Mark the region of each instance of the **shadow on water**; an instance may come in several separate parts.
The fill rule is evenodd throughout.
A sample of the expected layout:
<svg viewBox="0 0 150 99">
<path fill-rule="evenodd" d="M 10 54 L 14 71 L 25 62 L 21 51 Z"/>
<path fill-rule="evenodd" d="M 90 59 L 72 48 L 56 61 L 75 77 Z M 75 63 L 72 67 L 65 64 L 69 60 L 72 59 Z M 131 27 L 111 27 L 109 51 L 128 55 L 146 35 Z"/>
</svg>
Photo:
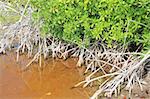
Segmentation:
<svg viewBox="0 0 150 99">
<path fill-rule="evenodd" d="M 89 89 L 84 89 L 80 87 L 72 89 L 73 85 L 74 85 L 79 82 L 84 78 L 83 74 L 84 68 L 76 68 L 76 61 L 73 59 L 69 59 L 66 61 L 61 60 L 57 59 L 56 60 L 50 59 L 42 62 L 43 69 L 41 70 L 38 69 L 38 64 L 33 63 L 31 67 L 28 71 L 20 72 L 20 68 L 23 68 L 29 61 L 29 59 L 24 55 L 21 56 L 19 61 L 17 64 L 16 59 L 16 54 L 14 53 L 8 53 L 10 54 L 0 56 L 0 99 L 88 99 L 89 97 L 89 92 L 88 94 Z"/>
</svg>

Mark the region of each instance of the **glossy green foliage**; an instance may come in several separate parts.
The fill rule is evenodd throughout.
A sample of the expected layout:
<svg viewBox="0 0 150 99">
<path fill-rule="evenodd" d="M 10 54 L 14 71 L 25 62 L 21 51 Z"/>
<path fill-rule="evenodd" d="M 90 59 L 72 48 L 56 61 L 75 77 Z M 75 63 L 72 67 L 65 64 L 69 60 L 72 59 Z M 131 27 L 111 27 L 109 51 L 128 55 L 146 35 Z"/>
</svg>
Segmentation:
<svg viewBox="0 0 150 99">
<path fill-rule="evenodd" d="M 90 41 L 93 40 L 99 40 L 103 41 L 108 44 L 108 47 L 112 47 L 111 44 L 115 41 L 116 41 L 123 44 L 125 39 L 125 37 L 127 42 L 133 41 L 138 43 L 141 42 L 145 45 L 143 46 L 149 46 L 150 44 L 150 1 L 148 0 L 31 0 L 32 5 L 36 9 L 34 14 L 33 15 L 34 19 L 37 21 L 42 20 L 43 24 L 41 29 L 42 31 L 42 35 L 46 36 L 48 35 L 52 35 L 58 38 L 69 41 L 78 43 L 79 44 L 89 45 Z"/>
</svg>

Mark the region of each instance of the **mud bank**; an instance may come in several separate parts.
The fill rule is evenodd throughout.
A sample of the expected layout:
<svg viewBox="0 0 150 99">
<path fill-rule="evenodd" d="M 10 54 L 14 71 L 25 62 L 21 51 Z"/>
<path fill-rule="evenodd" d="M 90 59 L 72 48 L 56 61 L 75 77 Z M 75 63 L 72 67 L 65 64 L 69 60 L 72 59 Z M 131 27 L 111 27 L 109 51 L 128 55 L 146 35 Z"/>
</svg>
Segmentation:
<svg viewBox="0 0 150 99">
<path fill-rule="evenodd" d="M 16 59 L 16 54 L 14 53 L 8 53 L 10 54 L 0 56 L 0 99 L 88 99 L 89 97 L 89 89 L 84 89 L 79 87 L 77 88 L 72 88 L 75 84 L 79 82 L 84 78 L 83 74 L 84 68 L 76 68 L 76 62 L 74 59 L 70 59 L 66 61 L 62 61 L 57 59 L 55 60 L 50 59 L 42 62 L 42 66 L 45 67 L 41 70 L 40 70 L 36 67 L 39 67 L 38 64 L 34 63 L 29 70 L 22 72 L 19 70 L 22 68 L 29 62 L 29 59 L 24 55 L 21 56 L 19 61 L 17 64 Z"/>
<path fill-rule="evenodd" d="M 43 68 L 39 69 L 39 65 L 38 63 L 34 63 L 30 66 L 29 70 L 23 71 L 20 70 L 25 67 L 31 59 L 28 59 L 26 55 L 21 55 L 19 62 L 16 62 L 16 54 L 11 52 L 12 53 L 7 53 L 7 55 L 0 55 L 0 99 L 89 99 L 89 98 L 97 88 L 95 86 L 93 87 L 81 88 L 83 87 L 72 88 L 73 86 L 84 79 L 85 77 L 82 73 L 86 70 L 83 68 L 77 68 L 76 66 L 77 60 L 71 58 L 66 61 L 61 60 L 57 59 L 49 59 L 45 61 L 42 61 L 42 67 Z M 141 92 L 139 87 L 137 86 L 136 85 L 133 89 L 133 94 L 131 95 L 132 99 L 149 99 L 150 95 L 150 86 L 149 88 L 150 82 L 150 76 L 146 77 L 145 81 L 148 83 L 144 88 L 142 92 Z M 126 91 L 122 91 L 118 98 L 113 96 L 112 99 L 128 99 L 128 92 Z M 108 99 L 105 97 L 100 97 L 100 99 Z"/>
</svg>

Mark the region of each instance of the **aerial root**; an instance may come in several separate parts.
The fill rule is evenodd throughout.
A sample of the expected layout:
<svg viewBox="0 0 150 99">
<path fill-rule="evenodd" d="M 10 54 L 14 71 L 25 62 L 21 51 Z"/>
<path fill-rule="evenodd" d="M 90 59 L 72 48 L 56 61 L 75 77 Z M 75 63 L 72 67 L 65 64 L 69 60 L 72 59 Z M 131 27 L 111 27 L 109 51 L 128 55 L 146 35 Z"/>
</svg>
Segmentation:
<svg viewBox="0 0 150 99">
<path fill-rule="evenodd" d="M 86 67 L 85 74 L 90 71 L 93 72 L 87 76 L 84 81 L 82 81 L 74 86 L 75 87 L 82 85 L 86 87 L 94 82 L 104 78 L 108 78 L 100 85 L 99 84 L 99 88 L 90 99 L 96 99 L 101 93 L 105 93 L 106 96 L 111 97 L 114 92 L 116 96 L 120 93 L 121 85 L 126 85 L 125 89 L 128 90 L 130 95 L 134 84 L 138 83 L 141 89 L 142 90 L 143 90 L 142 83 L 142 75 L 144 67 L 143 65 L 145 61 L 150 60 L 150 51 L 146 54 L 134 52 L 134 53 L 129 52 L 125 51 L 123 47 L 117 46 L 119 47 L 118 49 L 114 48 L 107 48 L 105 44 L 101 42 L 100 44 L 96 42 L 96 43 L 93 44 L 86 48 L 84 46 L 80 47 L 79 47 L 75 44 L 69 44 L 68 42 L 62 41 L 59 40 L 51 36 L 49 37 L 41 37 L 40 35 L 39 26 L 33 25 L 31 25 L 31 14 L 30 17 L 21 17 L 20 21 L 15 23 L 8 26 L 7 30 L 4 34 L 0 41 L 0 53 L 1 53 L 5 54 L 7 50 L 15 49 L 17 54 L 17 59 L 15 60 L 19 61 L 19 57 L 21 53 L 26 53 L 29 58 L 33 57 L 33 58 L 24 68 L 23 66 L 23 70 L 27 70 L 31 65 L 34 62 L 39 62 L 39 67 L 42 68 L 42 58 L 43 56 L 45 60 L 46 59 L 50 57 L 55 58 L 60 58 L 64 60 L 65 60 L 70 57 L 77 57 L 78 59 L 77 66 L 79 67 L 84 66 Z M 96 76 L 97 73 L 101 74 L 100 76 Z M 3 3 L 1 2 L 0 2 L 1 5 Z"/>
<path fill-rule="evenodd" d="M 129 90 L 129 94 L 131 94 L 132 86 L 133 88 L 134 83 L 138 83 L 141 89 L 142 90 L 143 90 L 142 85 L 141 76 L 140 76 L 144 67 L 143 64 L 146 60 L 150 58 L 150 55 L 148 54 L 137 53 L 123 52 L 119 50 L 113 49 L 114 48 L 110 49 L 104 47 L 104 44 L 99 45 L 93 44 L 93 45 L 88 47 L 88 48 L 83 47 L 79 47 L 73 44 L 68 44 L 67 42 L 61 41 L 53 37 L 49 37 L 45 38 L 40 37 L 40 33 L 38 30 L 37 26 L 33 27 L 27 22 L 23 22 L 29 20 L 30 22 L 30 19 L 26 18 L 28 19 L 23 19 L 22 21 L 9 26 L 9 28 L 7 32 L 3 35 L 3 37 L 0 42 L 0 53 L 6 53 L 6 50 L 16 49 L 17 57 L 17 61 L 19 61 L 19 57 L 21 53 L 26 53 L 27 51 L 27 56 L 30 57 L 34 56 L 32 60 L 24 67 L 23 66 L 23 70 L 27 70 L 31 65 L 35 61 L 39 62 L 39 67 L 42 68 L 42 56 L 46 59 L 49 57 L 56 58 L 60 58 L 65 60 L 70 57 L 77 57 L 78 59 L 77 66 L 81 67 L 82 65 L 86 66 L 85 74 L 90 71 L 92 72 L 90 75 L 85 78 L 85 80 L 75 85 L 74 87 L 76 87 L 80 85 L 83 85 L 83 87 L 86 87 L 94 82 L 104 78 L 112 78 L 106 80 L 101 84 L 103 85 L 99 85 L 99 88 L 90 99 L 94 99 L 100 95 L 98 94 L 105 93 L 106 96 L 111 97 L 114 92 L 116 95 L 120 93 L 120 86 L 124 84 L 126 84 L 126 89 Z M 96 73 L 100 73 L 101 75 L 102 76 L 95 77 Z M 145 57 L 141 60 L 142 55 L 143 56 Z"/>
<path fill-rule="evenodd" d="M 120 92 L 121 88 L 121 85 L 126 85 L 125 89 L 128 90 L 129 90 L 129 96 L 131 93 L 131 89 L 132 91 L 133 86 L 135 83 L 139 84 L 139 88 L 140 86 L 141 90 L 143 90 L 142 83 L 142 76 L 139 75 L 142 75 L 144 66 L 143 67 L 144 62 L 150 58 L 150 50 L 148 53 L 144 55 L 144 56 L 145 57 L 141 59 L 142 56 L 139 56 L 139 55 L 135 57 L 134 55 L 130 53 L 128 59 L 124 60 L 124 61 L 121 66 L 116 65 L 120 62 L 114 64 L 114 63 L 112 61 L 110 64 L 109 61 L 106 62 L 107 65 L 112 66 L 112 68 L 115 68 L 115 70 L 106 74 L 104 74 L 98 77 L 94 77 L 94 74 L 100 70 L 100 68 L 95 71 L 85 78 L 85 80 L 75 85 L 74 87 L 76 87 L 80 85 L 83 85 L 83 87 L 86 87 L 91 83 L 100 79 L 108 77 L 112 79 L 110 79 L 105 80 L 100 86 L 99 84 L 99 88 L 94 94 L 91 98 L 92 99 L 96 99 L 101 93 L 105 93 L 105 96 L 110 97 L 111 97 L 114 92 L 116 97 Z M 87 69 L 91 66 L 93 62 L 91 62 L 87 67 Z M 119 58 L 121 54 L 119 52 Z M 115 61 L 117 60 L 112 59 Z M 104 67 L 104 66 L 105 65 L 101 66 Z M 118 59 L 117 57 L 116 59 Z M 125 83 L 126 82 L 128 83 Z"/>
</svg>

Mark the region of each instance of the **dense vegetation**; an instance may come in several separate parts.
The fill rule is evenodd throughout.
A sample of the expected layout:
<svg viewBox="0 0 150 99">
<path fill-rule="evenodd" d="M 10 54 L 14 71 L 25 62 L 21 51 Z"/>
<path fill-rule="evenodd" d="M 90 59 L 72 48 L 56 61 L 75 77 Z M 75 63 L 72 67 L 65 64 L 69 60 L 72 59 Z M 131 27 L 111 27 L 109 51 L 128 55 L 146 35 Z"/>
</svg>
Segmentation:
<svg viewBox="0 0 150 99">
<path fill-rule="evenodd" d="M 107 43 L 110 48 L 111 44 L 115 41 L 116 41 L 123 44 L 125 40 L 128 42 L 136 42 L 136 44 L 143 43 L 143 44 L 147 49 L 150 44 L 150 10 L 150 4 L 149 0 L 31 0 L 33 5 L 36 10 L 33 16 L 36 21 L 38 20 L 42 20 L 43 24 L 41 29 L 42 31 L 42 35 L 52 35 L 58 38 L 69 41 L 75 42 L 79 44 L 89 45 L 90 42 L 97 40 L 103 41 L 103 42 Z"/>
<path fill-rule="evenodd" d="M 83 87 L 90 85 L 97 80 L 99 88 L 93 95 L 90 99 L 96 99 L 103 92 L 107 97 L 111 97 L 115 92 L 115 95 L 120 94 L 120 91 L 124 85 L 126 90 L 129 90 L 130 95 L 133 87 L 137 82 L 142 91 L 142 86 L 143 76 L 149 71 L 150 47 L 150 0 L 24 0 L 22 3 L 22 0 L 4 0 L 0 2 L 0 20 L 4 21 L 9 19 L 4 15 L 11 16 L 10 17 L 14 16 L 16 22 L 13 24 L 10 23 L 6 26 L 2 24 L 2 29 L 4 33 L 0 40 L 0 54 L 5 54 L 8 49 L 11 50 L 11 49 L 16 50 L 17 55 L 16 60 L 19 61 L 19 56 L 22 54 L 27 52 L 27 56 L 33 58 L 22 70 L 24 71 L 28 69 L 33 62 L 39 62 L 39 69 L 42 68 L 42 55 L 45 59 L 50 58 L 60 58 L 65 60 L 70 57 L 78 57 L 77 66 L 86 66 L 85 75 L 89 71 L 93 72 L 85 78 L 85 80 L 75 85 L 74 88 L 84 83 Z M 140 50 L 143 48 L 146 53 L 141 53 L 135 52 L 140 45 L 144 46 L 140 48 Z M 115 43 L 118 47 L 114 48 Z M 130 48 L 134 51 L 132 54 Z M 100 73 L 100 76 L 97 76 L 97 73 Z M 103 83 L 103 78 L 106 78 Z M 77 43 L 80 46 L 76 46 Z"/>
</svg>

